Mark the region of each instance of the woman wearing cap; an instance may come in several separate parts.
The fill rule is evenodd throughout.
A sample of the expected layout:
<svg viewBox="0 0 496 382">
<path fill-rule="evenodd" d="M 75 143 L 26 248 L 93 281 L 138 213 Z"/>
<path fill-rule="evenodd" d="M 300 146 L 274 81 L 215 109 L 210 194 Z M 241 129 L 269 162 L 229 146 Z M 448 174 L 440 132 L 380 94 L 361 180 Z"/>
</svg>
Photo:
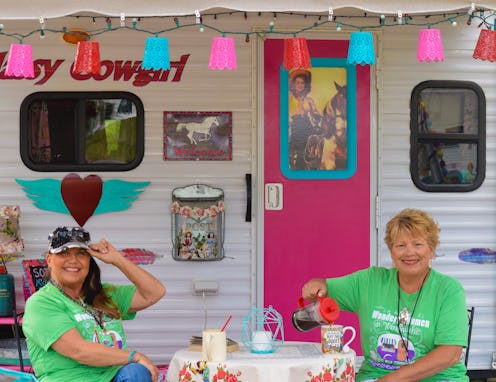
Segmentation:
<svg viewBox="0 0 496 382">
<path fill-rule="evenodd" d="M 137 312 L 154 304 L 162 298 L 165 293 L 165 287 L 154 276 L 127 259 L 106 240 L 102 239 L 97 244 L 90 244 L 90 234 L 80 227 L 58 227 L 49 237 L 49 248 L 46 259 L 49 271 L 49 282 L 26 301 L 23 323 L 23 330 L 26 337 L 31 362 L 35 373 L 41 382 L 77 382 L 158 381 L 158 370 L 147 356 L 139 352 L 127 349 L 122 321 L 134 318 Z M 100 282 L 100 270 L 94 258 L 116 267 L 128 278 L 132 285 L 114 285 Z"/>
<path fill-rule="evenodd" d="M 439 241 L 439 226 L 425 211 L 414 209 L 404 209 L 387 223 L 385 241 L 390 251 L 394 268 L 372 267 L 342 277 L 323 279 L 312 279 L 303 286 L 302 295 L 305 299 L 311 300 L 327 295 L 335 299 L 343 310 L 356 312 L 360 319 L 361 343 L 364 359 L 357 376 L 357 382 L 379 381 L 384 382 L 410 381 L 435 382 L 468 382 L 465 365 L 460 357 L 468 339 L 468 318 L 464 289 L 458 280 L 432 269 L 430 264 Z"/>
<path fill-rule="evenodd" d="M 289 91 L 290 89 L 289 102 L 290 132 L 290 164 L 292 169 L 304 169 L 305 165 L 303 153 L 310 135 L 316 133 L 315 128 L 319 124 L 321 117 L 314 100 L 308 95 L 311 91 L 311 72 L 304 69 L 298 69 L 293 71 L 289 75 Z"/>
</svg>

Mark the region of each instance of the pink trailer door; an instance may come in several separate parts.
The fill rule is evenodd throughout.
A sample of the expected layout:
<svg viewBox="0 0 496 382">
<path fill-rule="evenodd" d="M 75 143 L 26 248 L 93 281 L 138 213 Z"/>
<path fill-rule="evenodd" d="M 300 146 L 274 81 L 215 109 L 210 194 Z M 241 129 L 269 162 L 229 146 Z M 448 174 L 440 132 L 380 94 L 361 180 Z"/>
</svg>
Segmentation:
<svg viewBox="0 0 496 382">
<path fill-rule="evenodd" d="M 312 277 L 335 277 L 368 267 L 370 263 L 370 75 L 368 66 L 347 66 L 346 61 L 348 41 L 307 40 L 313 67 L 306 71 L 286 71 L 282 69 L 285 40 L 267 39 L 264 48 L 264 178 L 266 194 L 264 220 L 264 307 L 272 306 L 283 316 L 285 340 L 320 341 L 320 331 L 316 329 L 302 333 L 293 328 L 291 314 L 296 308 L 303 284 Z M 355 315 L 345 312 L 340 315 L 338 323 L 359 327 Z M 351 345 L 360 354 L 359 335 Z"/>
</svg>

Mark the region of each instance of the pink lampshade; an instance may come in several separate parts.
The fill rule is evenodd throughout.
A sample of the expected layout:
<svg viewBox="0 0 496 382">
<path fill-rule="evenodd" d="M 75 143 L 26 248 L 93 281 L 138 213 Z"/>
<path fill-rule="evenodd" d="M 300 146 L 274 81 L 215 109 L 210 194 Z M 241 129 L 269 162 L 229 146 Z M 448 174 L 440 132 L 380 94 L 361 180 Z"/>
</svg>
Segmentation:
<svg viewBox="0 0 496 382">
<path fill-rule="evenodd" d="M 310 58 L 309 52 L 306 39 L 303 37 L 297 37 L 293 38 L 289 38 L 284 40 L 284 54 L 283 61 L 284 69 L 288 70 L 295 69 L 306 69 L 311 67 Z"/>
<path fill-rule="evenodd" d="M 235 49 L 234 38 L 228 37 L 214 37 L 212 40 L 211 50 L 208 67 L 213 70 L 218 69 L 220 70 L 229 69 L 229 70 L 237 68 L 236 54 Z"/>
<path fill-rule="evenodd" d="M 418 44 L 417 57 L 417 61 L 422 62 L 440 61 L 444 61 L 444 55 L 440 31 L 439 29 L 420 29 L 419 32 Z"/>
<path fill-rule="evenodd" d="M 486 60 L 493 62 L 496 61 L 496 30 L 481 30 L 477 43 L 476 47 L 473 54 L 473 58 L 477 59 Z"/>
<path fill-rule="evenodd" d="M 7 61 L 5 75 L 8 76 L 12 76 L 20 78 L 34 78 L 34 66 L 32 56 L 32 46 L 23 44 L 11 44 L 9 51 L 9 55 Z"/>
<path fill-rule="evenodd" d="M 77 48 L 73 70 L 73 73 L 80 74 L 99 74 L 100 72 L 101 66 L 99 48 L 99 43 L 94 41 L 79 41 L 77 44 Z"/>
</svg>

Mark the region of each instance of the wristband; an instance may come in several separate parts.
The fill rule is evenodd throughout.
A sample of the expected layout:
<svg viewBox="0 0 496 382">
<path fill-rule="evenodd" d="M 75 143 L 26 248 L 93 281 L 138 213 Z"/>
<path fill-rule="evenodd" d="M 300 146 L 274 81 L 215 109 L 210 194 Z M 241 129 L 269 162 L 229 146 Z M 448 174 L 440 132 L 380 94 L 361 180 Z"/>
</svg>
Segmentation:
<svg viewBox="0 0 496 382">
<path fill-rule="evenodd" d="M 137 352 L 138 351 L 133 351 L 135 350 L 131 351 L 128 357 L 128 359 L 130 363 L 135 361 L 133 361 L 134 356 Z"/>
</svg>

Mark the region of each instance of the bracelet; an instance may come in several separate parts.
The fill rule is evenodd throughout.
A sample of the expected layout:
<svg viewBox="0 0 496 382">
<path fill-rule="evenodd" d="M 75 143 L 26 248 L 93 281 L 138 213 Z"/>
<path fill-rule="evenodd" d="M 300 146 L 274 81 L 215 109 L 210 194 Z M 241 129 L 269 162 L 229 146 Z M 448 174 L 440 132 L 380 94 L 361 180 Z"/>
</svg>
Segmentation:
<svg viewBox="0 0 496 382">
<path fill-rule="evenodd" d="M 130 363 L 135 361 L 133 359 L 134 357 L 134 355 L 138 352 L 134 350 L 132 351 L 131 351 L 128 357 L 128 359 Z"/>
</svg>

